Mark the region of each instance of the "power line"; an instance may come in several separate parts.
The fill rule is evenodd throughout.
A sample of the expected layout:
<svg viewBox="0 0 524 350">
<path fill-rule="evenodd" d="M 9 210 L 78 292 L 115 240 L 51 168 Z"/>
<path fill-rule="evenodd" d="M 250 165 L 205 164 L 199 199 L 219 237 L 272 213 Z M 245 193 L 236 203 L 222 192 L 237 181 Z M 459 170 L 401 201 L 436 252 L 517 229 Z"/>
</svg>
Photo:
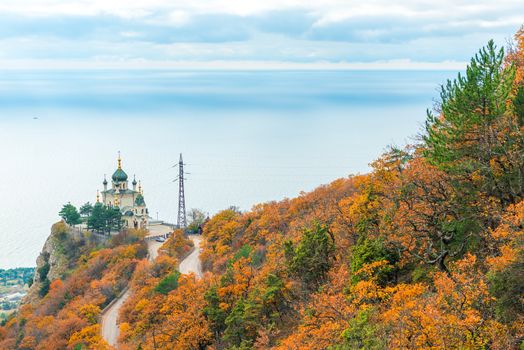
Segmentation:
<svg viewBox="0 0 524 350">
<path fill-rule="evenodd" d="M 179 200 L 178 207 L 177 228 L 186 228 L 187 224 L 186 217 L 185 196 L 184 181 L 185 180 L 184 175 L 184 165 L 182 155 L 180 152 L 180 157 L 178 165 L 179 169 L 179 173 L 178 177 L 174 181 L 179 181 Z"/>
</svg>

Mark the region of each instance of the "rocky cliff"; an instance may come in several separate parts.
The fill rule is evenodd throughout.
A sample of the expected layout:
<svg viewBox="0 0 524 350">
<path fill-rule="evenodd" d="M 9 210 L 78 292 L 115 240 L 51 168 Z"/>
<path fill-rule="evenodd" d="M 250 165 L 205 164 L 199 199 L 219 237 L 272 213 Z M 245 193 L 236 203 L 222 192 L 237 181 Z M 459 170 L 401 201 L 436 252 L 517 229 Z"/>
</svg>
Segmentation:
<svg viewBox="0 0 524 350">
<path fill-rule="evenodd" d="M 82 247 L 89 241 L 98 241 L 105 240 L 105 238 L 85 232 L 69 226 L 65 223 L 61 221 L 52 226 L 50 235 L 47 239 L 40 254 L 37 259 L 36 264 L 36 268 L 33 283 L 28 293 L 23 299 L 22 304 L 31 304 L 36 302 L 46 295 L 49 289 L 51 282 L 57 279 L 64 279 L 76 264 Z"/>
</svg>

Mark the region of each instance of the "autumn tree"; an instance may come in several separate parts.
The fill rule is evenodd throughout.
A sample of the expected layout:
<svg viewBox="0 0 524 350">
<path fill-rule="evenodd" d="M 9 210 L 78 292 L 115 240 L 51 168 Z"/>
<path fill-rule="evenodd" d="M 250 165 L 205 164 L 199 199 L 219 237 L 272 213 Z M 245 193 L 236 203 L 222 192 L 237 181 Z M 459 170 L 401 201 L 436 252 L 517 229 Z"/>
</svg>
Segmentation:
<svg viewBox="0 0 524 350">
<path fill-rule="evenodd" d="M 76 350 L 85 349 L 110 350 L 111 348 L 107 342 L 101 338 L 100 331 L 100 325 L 94 324 L 84 328 L 79 331 L 74 333 L 70 338 L 68 344 L 68 348 Z"/>
<path fill-rule="evenodd" d="M 524 292 L 524 201 L 512 206 L 508 207 L 503 216 L 502 221 L 498 228 L 490 233 L 494 242 L 491 248 L 497 253 L 487 259 L 488 264 L 490 268 L 489 279 L 491 293 L 496 299 L 496 314 L 498 319 L 505 323 L 524 324 L 524 300 L 522 296 Z"/>
<path fill-rule="evenodd" d="M 428 264 L 436 264 L 442 271 L 447 271 L 446 261 L 451 258 L 459 258 L 465 251 L 475 235 L 481 230 L 476 220 L 476 207 L 466 205 L 456 198 L 460 196 L 452 185 L 452 181 L 448 174 L 429 164 L 422 158 L 416 158 L 411 163 L 399 176 L 399 181 L 395 188 L 386 195 L 388 201 L 393 202 L 388 213 L 391 217 L 388 227 L 396 233 L 390 240 L 395 243 L 401 253 L 406 252 Z"/>
</svg>

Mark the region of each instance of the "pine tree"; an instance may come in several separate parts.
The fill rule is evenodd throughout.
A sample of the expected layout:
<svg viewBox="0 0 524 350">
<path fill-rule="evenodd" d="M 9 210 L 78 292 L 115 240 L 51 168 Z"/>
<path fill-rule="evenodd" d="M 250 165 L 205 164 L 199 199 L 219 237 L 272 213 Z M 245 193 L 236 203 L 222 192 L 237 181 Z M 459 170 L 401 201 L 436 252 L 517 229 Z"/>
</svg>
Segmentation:
<svg viewBox="0 0 524 350">
<path fill-rule="evenodd" d="M 286 255 L 290 272 L 296 276 L 302 279 L 308 288 L 313 289 L 317 288 L 324 280 L 332 264 L 332 259 L 335 248 L 332 238 L 329 236 L 327 227 L 316 223 L 312 229 L 305 229 L 303 238 L 296 248 L 288 241 L 285 246 Z"/>
<path fill-rule="evenodd" d="M 59 213 L 60 217 L 62 217 L 66 223 L 73 226 L 78 224 L 81 223 L 80 216 L 80 215 L 77 210 L 77 208 L 70 203 L 66 204 L 65 204 Z"/>
<path fill-rule="evenodd" d="M 426 146 L 425 155 L 433 164 L 453 175 L 463 195 L 469 194 L 474 196 L 481 192 L 498 199 L 502 206 L 517 202 L 523 193 L 523 181 L 524 160 L 519 151 L 522 147 L 523 137 L 517 117 L 509 106 L 514 89 L 515 69 L 513 65 L 504 65 L 504 49 L 498 50 L 492 40 L 472 58 L 464 76 L 460 74 L 457 79 L 442 86 L 439 115 L 429 112 L 424 139 Z"/>
<path fill-rule="evenodd" d="M 93 210 L 93 205 L 90 203 L 88 202 L 86 203 L 80 207 L 79 212 L 81 216 L 85 217 L 89 217 L 91 214 Z"/>
</svg>

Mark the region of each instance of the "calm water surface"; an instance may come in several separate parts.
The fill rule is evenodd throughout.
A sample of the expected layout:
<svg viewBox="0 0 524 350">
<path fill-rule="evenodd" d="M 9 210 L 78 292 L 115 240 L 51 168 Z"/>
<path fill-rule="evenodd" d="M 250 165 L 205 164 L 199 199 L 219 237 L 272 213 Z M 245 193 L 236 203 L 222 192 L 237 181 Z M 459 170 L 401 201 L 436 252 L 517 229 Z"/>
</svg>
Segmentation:
<svg viewBox="0 0 524 350">
<path fill-rule="evenodd" d="M 368 171 L 368 164 L 381 153 L 388 144 L 404 144 L 419 131 L 427 108 L 431 108 L 439 85 L 456 73 L 439 71 L 424 72 L 416 71 L 195 71 L 0 71 L 0 268 L 33 265 L 62 204 L 70 201 L 76 205 L 95 200 L 96 190 L 101 189 L 104 174 L 110 175 L 115 170 L 117 151 L 122 151 L 124 171 L 142 181 L 151 216 L 170 221 L 175 221 L 177 200 L 176 169 L 171 167 L 177 162 L 180 151 L 184 154 L 188 173 L 186 187 L 187 206 L 200 208 L 212 214 L 233 204 L 247 210 L 255 203 L 291 197 L 348 174 Z"/>
</svg>

